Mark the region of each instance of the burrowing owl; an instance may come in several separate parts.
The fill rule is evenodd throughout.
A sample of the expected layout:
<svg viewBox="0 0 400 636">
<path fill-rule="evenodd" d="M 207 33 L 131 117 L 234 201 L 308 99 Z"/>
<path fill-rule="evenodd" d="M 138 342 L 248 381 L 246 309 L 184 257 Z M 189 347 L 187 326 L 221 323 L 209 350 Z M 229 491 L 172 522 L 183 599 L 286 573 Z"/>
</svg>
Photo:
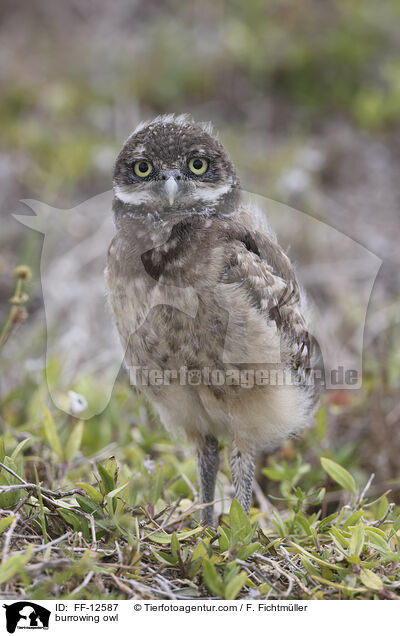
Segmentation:
<svg viewBox="0 0 400 636">
<path fill-rule="evenodd" d="M 302 300 L 292 265 L 259 214 L 242 204 L 239 180 L 226 150 L 213 135 L 209 124 L 196 123 L 186 116 L 165 115 L 139 125 L 125 142 L 115 164 L 113 206 L 116 234 L 109 248 L 106 281 L 112 310 L 133 380 L 156 407 L 165 426 L 170 429 L 181 427 L 196 449 L 202 503 L 213 502 L 218 464 L 218 438 L 226 438 L 232 445 L 230 465 L 236 497 L 249 514 L 256 452 L 276 445 L 310 422 L 317 400 L 315 383 L 309 382 L 313 347 L 303 315 Z M 212 524 L 213 509 L 211 504 L 203 508 L 203 520 Z"/>
</svg>

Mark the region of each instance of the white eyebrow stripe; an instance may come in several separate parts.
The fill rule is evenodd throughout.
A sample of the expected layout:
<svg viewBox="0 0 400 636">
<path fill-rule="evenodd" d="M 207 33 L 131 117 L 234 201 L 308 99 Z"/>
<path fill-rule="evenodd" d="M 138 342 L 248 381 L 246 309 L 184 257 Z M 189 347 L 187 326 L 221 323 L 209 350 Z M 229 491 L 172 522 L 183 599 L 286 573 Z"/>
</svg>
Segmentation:
<svg viewBox="0 0 400 636">
<path fill-rule="evenodd" d="M 114 186 L 114 191 L 115 195 L 118 199 L 124 203 L 133 204 L 135 205 L 153 200 L 153 198 L 151 194 L 147 192 L 140 191 L 136 192 L 126 192 L 118 186 Z"/>
<path fill-rule="evenodd" d="M 134 150 L 135 154 L 140 155 L 144 154 L 146 149 L 147 148 L 143 145 L 135 147 L 134 146 Z"/>
<path fill-rule="evenodd" d="M 215 186 L 207 184 L 202 184 L 198 183 L 194 192 L 190 195 L 190 199 L 199 199 L 205 202 L 215 202 L 221 197 L 229 191 L 231 187 L 231 183 Z M 131 192 L 126 192 L 115 184 L 114 189 L 115 196 L 124 203 L 135 205 L 154 201 L 154 196 L 152 193 L 143 191 Z"/>
</svg>

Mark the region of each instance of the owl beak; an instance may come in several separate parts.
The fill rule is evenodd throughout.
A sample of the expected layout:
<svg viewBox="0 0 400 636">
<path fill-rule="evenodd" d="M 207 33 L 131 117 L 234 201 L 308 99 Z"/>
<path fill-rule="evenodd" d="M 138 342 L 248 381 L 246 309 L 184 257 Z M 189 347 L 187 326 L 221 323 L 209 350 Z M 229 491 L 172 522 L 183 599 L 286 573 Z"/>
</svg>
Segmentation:
<svg viewBox="0 0 400 636">
<path fill-rule="evenodd" d="M 166 181 L 165 184 L 165 188 L 168 198 L 169 203 L 171 206 L 174 202 L 175 198 L 178 188 L 178 184 L 174 177 L 170 176 Z"/>
</svg>

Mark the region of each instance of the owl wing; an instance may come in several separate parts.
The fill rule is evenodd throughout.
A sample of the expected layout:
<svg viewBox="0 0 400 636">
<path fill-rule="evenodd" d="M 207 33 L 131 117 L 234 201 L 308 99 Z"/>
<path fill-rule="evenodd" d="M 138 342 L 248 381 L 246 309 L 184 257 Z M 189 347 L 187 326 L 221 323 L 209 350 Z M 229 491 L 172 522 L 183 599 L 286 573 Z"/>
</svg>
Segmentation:
<svg viewBox="0 0 400 636">
<path fill-rule="evenodd" d="M 274 321 L 281 335 L 290 345 L 292 369 L 303 376 L 311 367 L 312 343 L 301 309 L 300 291 L 291 262 L 277 242 L 271 237 L 256 231 L 250 230 L 239 224 L 230 224 L 221 229 L 227 244 L 225 268 L 220 281 L 227 284 L 237 283 L 242 287 L 254 308 L 269 321 Z"/>
<path fill-rule="evenodd" d="M 301 375 L 310 368 L 311 352 L 311 340 L 301 310 L 300 293 L 293 267 L 289 259 L 277 242 L 271 236 L 247 228 L 243 225 L 231 219 L 215 219 L 211 221 L 200 217 L 190 217 L 175 224 L 168 240 L 162 246 L 151 250 L 142 255 L 142 261 L 147 273 L 157 280 L 175 284 L 194 284 L 199 275 L 195 265 L 206 254 L 212 253 L 215 248 L 219 253 L 222 244 L 224 253 L 220 282 L 228 284 L 237 283 L 243 288 L 252 306 L 265 317 L 266 321 L 274 321 L 281 335 L 289 345 L 292 368 Z"/>
</svg>

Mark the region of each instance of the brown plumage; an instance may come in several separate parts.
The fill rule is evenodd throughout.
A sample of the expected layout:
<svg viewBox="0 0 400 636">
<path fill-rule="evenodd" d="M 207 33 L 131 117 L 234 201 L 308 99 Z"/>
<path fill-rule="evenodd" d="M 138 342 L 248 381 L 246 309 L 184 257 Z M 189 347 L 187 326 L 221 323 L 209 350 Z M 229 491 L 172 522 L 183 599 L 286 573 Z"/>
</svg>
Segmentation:
<svg viewBox="0 0 400 636">
<path fill-rule="evenodd" d="M 117 159 L 114 177 L 114 212 L 117 231 L 109 250 L 106 279 L 111 306 L 126 355 L 127 364 L 141 384 L 138 388 L 154 403 L 164 424 L 169 428 L 181 427 L 196 448 L 202 500 L 207 503 L 213 501 L 218 462 L 218 438 L 227 438 L 232 444 L 231 469 L 236 495 L 248 514 L 250 507 L 255 453 L 261 449 L 271 448 L 307 424 L 312 416 L 317 400 L 317 386 L 310 382 L 314 347 L 303 316 L 302 299 L 292 265 L 257 211 L 246 208 L 241 201 L 239 179 L 226 151 L 211 133 L 210 128 L 186 118 L 167 115 L 141 125 L 126 141 Z M 143 385 L 141 369 L 154 371 L 156 381 Z M 205 520 L 212 524 L 212 505 L 205 509 Z"/>
</svg>

